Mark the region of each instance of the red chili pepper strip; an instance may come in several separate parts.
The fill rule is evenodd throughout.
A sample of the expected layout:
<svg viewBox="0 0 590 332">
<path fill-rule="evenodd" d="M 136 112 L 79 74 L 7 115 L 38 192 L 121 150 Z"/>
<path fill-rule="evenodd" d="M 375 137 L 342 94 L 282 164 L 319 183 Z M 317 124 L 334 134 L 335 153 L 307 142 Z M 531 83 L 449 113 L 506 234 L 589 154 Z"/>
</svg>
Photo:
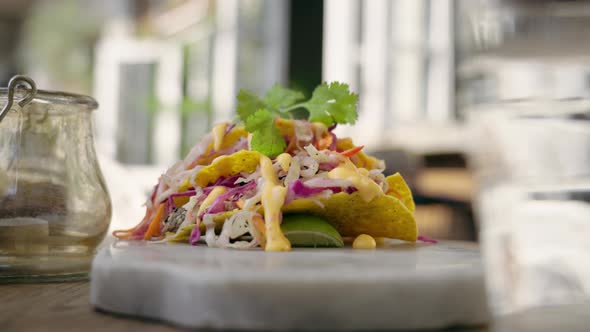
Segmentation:
<svg viewBox="0 0 590 332">
<path fill-rule="evenodd" d="M 359 146 L 352 148 L 348 150 L 339 153 L 343 156 L 347 157 L 351 157 L 358 153 L 359 152 L 365 147 L 363 146 Z"/>
</svg>

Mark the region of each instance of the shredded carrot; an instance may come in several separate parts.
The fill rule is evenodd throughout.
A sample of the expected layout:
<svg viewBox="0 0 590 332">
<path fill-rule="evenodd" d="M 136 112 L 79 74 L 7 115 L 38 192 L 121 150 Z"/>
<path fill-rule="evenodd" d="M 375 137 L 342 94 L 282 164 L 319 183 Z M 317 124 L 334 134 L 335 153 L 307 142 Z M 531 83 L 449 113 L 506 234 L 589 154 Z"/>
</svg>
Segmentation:
<svg viewBox="0 0 590 332">
<path fill-rule="evenodd" d="M 257 214 L 252 217 L 252 222 L 253 222 L 256 229 L 260 234 L 260 245 L 262 249 L 265 249 L 266 243 L 266 228 L 265 223 L 263 219 L 260 215 Z"/>
<path fill-rule="evenodd" d="M 288 145 L 285 150 L 286 153 L 290 153 L 292 152 L 296 149 L 297 145 L 297 141 L 295 137 L 293 137 L 290 141 Z"/>
<path fill-rule="evenodd" d="M 143 225 L 146 221 L 151 215 L 153 209 L 148 208 L 147 210 L 146 208 L 146 213 L 143 218 L 141 222 L 134 227 L 126 230 L 116 230 L 112 232 L 112 235 L 118 238 L 119 239 L 127 239 L 131 236 L 133 232 Z"/>
<path fill-rule="evenodd" d="M 162 222 L 166 205 L 165 203 L 161 203 L 159 206 L 157 211 L 152 221 L 149 226 L 147 231 L 144 236 L 144 240 L 148 240 L 152 238 L 152 236 L 157 235 L 155 236 L 159 235 L 161 222 Z"/>
<path fill-rule="evenodd" d="M 198 159 L 192 162 L 187 166 L 186 165 L 185 169 L 188 170 L 192 169 L 198 165 L 201 158 L 198 158 Z"/>
<path fill-rule="evenodd" d="M 359 152 L 365 147 L 363 146 L 358 146 L 353 148 L 352 148 L 342 152 L 340 152 L 340 154 L 346 157 L 351 157 L 358 153 Z"/>
<path fill-rule="evenodd" d="M 239 209 L 243 209 L 244 207 L 245 202 L 244 200 L 240 198 L 240 199 L 237 200 L 235 204 L 236 204 L 236 205 Z"/>
<path fill-rule="evenodd" d="M 132 229 L 130 230 L 116 230 L 112 232 L 112 235 L 116 237 L 121 240 L 127 239 L 130 238 L 134 230 Z"/>
<path fill-rule="evenodd" d="M 116 234 L 123 233 L 128 233 L 132 232 L 137 229 L 137 226 L 134 227 L 129 229 L 123 230 L 114 230 L 112 233 L 112 235 L 118 237 Z"/>
<path fill-rule="evenodd" d="M 203 165 L 204 163 L 204 161 L 208 161 L 207 157 L 210 157 L 211 155 L 211 148 L 207 148 L 207 150 L 195 160 L 188 165 L 185 169 L 188 170 L 192 169 L 197 166 L 199 165 Z"/>
<path fill-rule="evenodd" d="M 314 140 L 313 139 L 312 144 L 316 149 L 320 150 L 320 142 L 321 144 L 320 140 Z"/>
<path fill-rule="evenodd" d="M 333 136 L 331 135 L 327 135 L 319 140 L 317 146 L 318 150 L 322 150 L 326 149 L 330 147 L 333 141 Z"/>
</svg>

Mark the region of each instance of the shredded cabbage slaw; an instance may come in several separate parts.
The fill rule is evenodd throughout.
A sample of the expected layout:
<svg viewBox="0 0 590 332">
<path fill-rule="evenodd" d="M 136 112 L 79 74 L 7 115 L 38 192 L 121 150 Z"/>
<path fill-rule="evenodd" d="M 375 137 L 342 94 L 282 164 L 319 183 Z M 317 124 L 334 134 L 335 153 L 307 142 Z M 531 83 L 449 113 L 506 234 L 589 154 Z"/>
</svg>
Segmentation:
<svg viewBox="0 0 590 332">
<path fill-rule="evenodd" d="M 203 167 L 203 161 L 231 155 L 238 151 L 251 149 L 248 134 L 244 131 L 245 135 L 218 151 L 213 146 L 221 146 L 221 142 L 215 142 L 214 134 L 209 134 L 193 147 L 184 160 L 179 161 L 162 174 L 146 202 L 146 212 L 142 221 L 133 229 L 116 231 L 112 234 L 121 239 L 133 239 L 155 241 L 183 241 L 195 245 L 203 243 L 210 247 L 245 249 L 264 245 L 266 241 L 263 223 L 261 192 L 265 181 L 261 175 L 260 166 L 251 173 L 243 172 L 238 175 L 218 178 L 215 182 L 200 187 L 194 179 Z M 354 183 L 345 179 L 330 178 L 329 173 L 340 165 L 348 162 L 362 170 L 370 180 L 377 184 L 385 194 L 388 190 L 388 184 L 383 173 L 385 164 L 378 162 L 375 168 L 368 170 L 359 166 L 360 160 L 357 155 L 363 146 L 346 149 L 338 148 L 340 140 L 332 131 L 333 127 L 313 123 L 303 120 L 284 120 L 280 121 L 293 121 L 292 134 L 284 137 L 287 145 L 284 151 L 288 158 L 277 157 L 271 161 L 280 185 L 287 189 L 284 205 L 301 198 L 309 199 L 323 208 L 322 199 L 339 192 L 353 193 L 358 190 Z M 235 130 L 240 130 L 240 125 L 224 123 L 225 129 L 222 141 Z M 421 241 L 433 242 L 422 236 Z"/>
</svg>

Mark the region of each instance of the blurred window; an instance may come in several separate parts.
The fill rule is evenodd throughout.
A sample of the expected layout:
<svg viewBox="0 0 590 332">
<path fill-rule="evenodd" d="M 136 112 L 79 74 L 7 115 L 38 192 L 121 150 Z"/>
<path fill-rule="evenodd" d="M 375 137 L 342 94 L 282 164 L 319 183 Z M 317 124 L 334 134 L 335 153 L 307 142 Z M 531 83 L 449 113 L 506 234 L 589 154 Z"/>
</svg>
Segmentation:
<svg viewBox="0 0 590 332">
<path fill-rule="evenodd" d="M 338 80 L 350 83 L 361 95 L 359 124 L 353 128 L 349 128 L 343 133 L 360 138 L 360 143 L 378 145 L 392 139 L 387 128 L 422 122 L 443 124 L 455 121 L 454 109 L 453 10 L 453 0 L 430 0 L 325 0 L 323 79 L 327 81 Z"/>
</svg>

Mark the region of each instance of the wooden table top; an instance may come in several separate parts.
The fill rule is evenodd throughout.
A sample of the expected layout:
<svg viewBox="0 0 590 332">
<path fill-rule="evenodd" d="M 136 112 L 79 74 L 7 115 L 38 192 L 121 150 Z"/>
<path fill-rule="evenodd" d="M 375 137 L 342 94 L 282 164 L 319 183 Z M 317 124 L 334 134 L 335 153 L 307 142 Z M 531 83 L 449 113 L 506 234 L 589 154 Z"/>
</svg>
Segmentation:
<svg viewBox="0 0 590 332">
<path fill-rule="evenodd" d="M 101 331 L 117 332 L 124 331 L 158 332 L 179 331 L 179 329 L 157 322 L 135 319 L 107 314 L 96 311 L 89 303 L 89 282 L 74 282 L 70 283 L 21 284 L 0 285 L 0 330 L 5 331 Z"/>
<path fill-rule="evenodd" d="M 125 332 L 131 331 L 154 332 L 185 331 L 185 329 L 178 328 L 155 321 L 113 315 L 96 311 L 89 303 L 89 282 L 74 282 L 72 283 L 19 284 L 0 284 L 0 330 L 4 332 L 17 331 L 81 331 L 90 332 L 94 331 Z M 443 331 L 486 332 L 523 331 L 587 331 L 590 324 L 590 304 L 581 305 L 558 308 L 545 308 L 512 317 L 495 323 L 491 327 L 446 329 Z"/>
<path fill-rule="evenodd" d="M 93 331 L 126 332 L 132 331 L 153 332 L 187 331 L 186 330 L 155 321 L 123 316 L 114 315 L 97 311 L 89 304 L 89 282 L 73 282 L 71 283 L 17 284 L 0 284 L 0 328 L 1 332 L 18 331 L 82 331 L 89 332 Z M 484 332 L 480 329 L 470 330 L 460 329 L 448 329 L 444 331 L 463 331 Z"/>
</svg>

